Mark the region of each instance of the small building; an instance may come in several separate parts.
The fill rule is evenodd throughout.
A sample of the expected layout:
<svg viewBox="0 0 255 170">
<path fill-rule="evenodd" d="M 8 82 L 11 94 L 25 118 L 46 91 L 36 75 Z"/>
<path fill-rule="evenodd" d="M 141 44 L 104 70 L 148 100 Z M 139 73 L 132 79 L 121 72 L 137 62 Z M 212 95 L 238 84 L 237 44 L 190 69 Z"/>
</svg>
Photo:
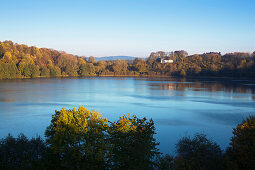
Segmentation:
<svg viewBox="0 0 255 170">
<path fill-rule="evenodd" d="M 156 57 L 157 57 L 156 60 L 157 63 L 163 63 L 161 64 L 168 63 L 172 63 L 174 62 L 173 57 L 173 53 L 171 52 L 167 52 L 159 51 L 155 53 L 151 53 L 151 57 L 152 55 Z"/>
<path fill-rule="evenodd" d="M 173 63 L 173 60 L 169 58 L 166 58 L 162 59 L 161 57 L 160 63 Z"/>
</svg>

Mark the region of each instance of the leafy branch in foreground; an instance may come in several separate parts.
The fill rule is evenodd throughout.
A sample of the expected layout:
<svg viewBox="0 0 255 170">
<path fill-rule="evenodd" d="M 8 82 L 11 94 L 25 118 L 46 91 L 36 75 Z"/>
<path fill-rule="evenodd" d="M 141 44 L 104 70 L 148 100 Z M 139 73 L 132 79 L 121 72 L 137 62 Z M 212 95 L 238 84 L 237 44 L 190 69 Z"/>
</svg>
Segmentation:
<svg viewBox="0 0 255 170">
<path fill-rule="evenodd" d="M 140 167 L 140 168 L 145 167 L 152 168 L 153 164 L 153 159 L 159 151 L 156 148 L 157 144 L 153 136 L 155 133 L 155 128 L 152 120 L 147 121 L 146 119 L 139 119 L 134 116 L 131 117 L 127 116 L 120 117 L 119 121 L 113 122 L 109 122 L 98 113 L 94 111 L 90 111 L 82 106 L 80 106 L 77 111 L 75 108 L 71 110 L 62 109 L 53 115 L 51 123 L 47 128 L 45 133 L 48 146 L 48 157 L 50 158 L 48 164 L 53 168 L 57 166 L 61 168 L 90 169 L 105 169 L 109 168 L 118 169 L 132 169 Z"/>
<path fill-rule="evenodd" d="M 230 147 L 228 148 L 227 153 L 227 159 L 231 169 L 255 169 L 255 121 L 255 117 L 254 115 L 250 115 L 244 120 L 233 129 L 233 133 L 234 135 L 231 139 Z"/>
</svg>

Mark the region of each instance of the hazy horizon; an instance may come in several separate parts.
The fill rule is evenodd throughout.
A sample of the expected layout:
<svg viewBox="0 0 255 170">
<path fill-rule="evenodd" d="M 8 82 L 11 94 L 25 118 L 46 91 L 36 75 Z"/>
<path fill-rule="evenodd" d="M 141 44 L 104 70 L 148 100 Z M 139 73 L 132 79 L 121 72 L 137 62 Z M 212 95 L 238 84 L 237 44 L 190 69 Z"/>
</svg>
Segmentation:
<svg viewBox="0 0 255 170">
<path fill-rule="evenodd" d="M 161 0 L 160 2 L 153 0 L 138 0 L 122 1 L 114 0 L 104 1 L 100 0 L 94 1 L 84 1 L 56 0 L 53 2 L 48 0 L 35 2 L 31 0 L 17 1 L 19 0 L 3 1 L 1 5 L 2 8 L 0 12 L 2 20 L 0 30 L 0 41 L 10 40 L 16 43 L 43 48 L 50 48 L 81 56 L 93 56 L 97 57 L 112 56 L 123 56 L 148 57 L 151 52 L 162 51 L 167 51 L 184 50 L 191 54 L 199 54 L 207 52 L 220 52 L 223 54 L 230 52 L 251 52 L 255 51 L 255 22 L 254 24 L 255 12 L 253 9 L 255 2 L 251 0 L 242 1 L 238 0 L 228 0 L 224 1 L 218 0 L 196 0 L 192 1 L 184 0 L 180 1 L 174 0 Z"/>
</svg>

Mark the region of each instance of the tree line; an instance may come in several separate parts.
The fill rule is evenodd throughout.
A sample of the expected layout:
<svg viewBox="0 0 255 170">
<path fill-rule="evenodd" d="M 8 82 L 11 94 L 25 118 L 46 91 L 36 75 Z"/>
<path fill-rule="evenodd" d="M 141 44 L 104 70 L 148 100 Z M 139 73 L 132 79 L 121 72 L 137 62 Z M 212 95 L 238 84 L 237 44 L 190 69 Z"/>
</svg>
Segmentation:
<svg viewBox="0 0 255 170">
<path fill-rule="evenodd" d="M 174 63 L 160 63 L 158 59 L 165 58 L 165 52 L 160 51 L 155 53 L 151 53 L 147 59 L 138 58 L 132 61 L 119 60 L 115 61 L 102 61 L 96 62 L 93 56 L 87 58 L 70 54 L 64 52 L 46 48 L 28 47 L 27 45 L 14 43 L 11 41 L 0 42 L 0 79 L 28 78 L 43 77 L 77 76 L 159 76 L 217 76 L 240 77 L 255 77 L 255 51 L 252 53 L 237 52 L 224 54 L 212 52 L 201 54 L 189 55 L 185 50 L 170 52 L 168 56 L 172 59 Z"/>
<path fill-rule="evenodd" d="M 185 170 L 189 170 L 198 169 L 202 170 L 229 169 L 255 169 L 255 116 L 249 116 L 234 128 L 230 144 L 226 151 L 222 151 L 219 145 L 202 134 L 197 134 L 192 137 L 187 136 L 180 139 L 176 145 L 176 156 L 165 155 L 161 154 L 157 148 L 159 144 L 155 138 L 155 129 L 153 120 L 141 119 L 133 115 L 128 114 L 121 117 L 116 121 L 112 122 L 101 116 L 98 112 L 88 110 L 81 105 L 79 108 L 67 109 L 64 108 L 59 111 L 56 111 L 52 118 L 50 125 L 46 128 L 45 135 L 45 140 L 39 137 L 29 139 L 22 134 L 15 138 L 9 134 L 6 138 L 0 140 L 0 169 L 140 169 L 153 169 L 164 170 L 168 169 Z"/>
</svg>

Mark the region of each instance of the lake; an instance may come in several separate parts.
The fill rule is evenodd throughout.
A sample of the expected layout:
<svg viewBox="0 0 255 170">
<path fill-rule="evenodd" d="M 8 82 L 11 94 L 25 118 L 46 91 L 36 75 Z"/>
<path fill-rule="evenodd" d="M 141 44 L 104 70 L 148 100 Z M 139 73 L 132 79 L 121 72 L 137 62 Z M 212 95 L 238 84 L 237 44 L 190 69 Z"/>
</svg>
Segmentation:
<svg viewBox="0 0 255 170">
<path fill-rule="evenodd" d="M 160 143 L 159 147 L 162 152 L 174 154 L 175 149 L 175 145 L 181 137 L 198 133 L 205 133 L 210 138 L 217 142 L 224 149 L 229 144 L 232 133 L 232 128 L 236 126 L 244 118 L 248 115 L 255 112 L 255 81 L 249 80 L 219 79 L 187 79 L 165 78 L 135 78 L 101 77 L 95 77 L 91 78 L 53 78 L 5 80 L 0 81 L 0 139 L 6 136 L 10 133 L 15 136 L 21 132 L 30 137 L 38 135 L 43 136 L 46 128 L 50 123 L 51 117 L 55 110 L 59 110 L 64 107 L 69 109 L 83 105 L 89 109 L 94 109 L 110 120 L 117 120 L 119 116 L 128 113 L 134 114 L 140 117 L 152 118 L 155 122 L 157 135 L 157 139 Z"/>
</svg>

